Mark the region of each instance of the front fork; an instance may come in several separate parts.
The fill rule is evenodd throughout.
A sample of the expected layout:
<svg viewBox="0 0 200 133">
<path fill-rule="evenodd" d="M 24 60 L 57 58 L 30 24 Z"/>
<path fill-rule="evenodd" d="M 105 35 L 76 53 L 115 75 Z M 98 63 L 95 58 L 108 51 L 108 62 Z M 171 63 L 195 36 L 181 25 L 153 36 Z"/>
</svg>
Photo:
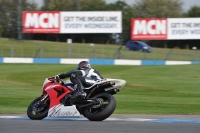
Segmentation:
<svg viewBox="0 0 200 133">
<path fill-rule="evenodd" d="M 43 98 L 40 100 L 41 102 L 45 100 L 49 95 L 47 94 L 41 97 Z"/>
<path fill-rule="evenodd" d="M 47 93 L 46 95 L 42 95 L 41 98 L 40 102 L 39 100 L 36 106 L 37 107 L 39 107 L 45 105 L 46 103 L 49 99 L 48 95 L 49 96 Z"/>
</svg>

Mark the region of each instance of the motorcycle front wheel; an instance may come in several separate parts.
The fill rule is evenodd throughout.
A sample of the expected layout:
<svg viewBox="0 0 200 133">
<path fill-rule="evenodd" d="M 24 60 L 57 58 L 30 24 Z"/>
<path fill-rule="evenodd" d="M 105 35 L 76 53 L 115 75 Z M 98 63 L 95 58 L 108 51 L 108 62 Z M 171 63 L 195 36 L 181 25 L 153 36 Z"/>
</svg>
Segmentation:
<svg viewBox="0 0 200 133">
<path fill-rule="evenodd" d="M 114 111 L 116 107 L 116 101 L 115 99 L 111 94 L 107 93 L 103 93 L 99 94 L 91 98 L 94 98 L 99 101 L 99 104 L 97 105 L 95 105 L 91 107 L 87 107 L 84 111 L 84 116 L 90 120 L 91 121 L 102 121 L 109 117 Z"/>
<path fill-rule="evenodd" d="M 46 117 L 47 117 L 49 108 L 49 100 L 44 103 L 42 103 L 40 102 L 41 98 L 42 97 L 40 97 L 36 98 L 33 102 L 32 101 L 28 108 L 27 111 L 27 116 L 32 120 L 40 120 Z"/>
</svg>

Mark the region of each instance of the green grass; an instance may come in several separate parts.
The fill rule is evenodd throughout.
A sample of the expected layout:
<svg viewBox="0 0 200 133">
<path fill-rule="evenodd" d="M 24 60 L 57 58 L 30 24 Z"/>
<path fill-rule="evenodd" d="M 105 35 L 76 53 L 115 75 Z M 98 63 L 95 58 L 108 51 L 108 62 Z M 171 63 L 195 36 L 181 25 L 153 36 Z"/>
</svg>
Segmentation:
<svg viewBox="0 0 200 133">
<path fill-rule="evenodd" d="M 126 80 L 128 82 L 125 86 L 115 97 L 117 101 L 117 107 L 114 113 L 121 114 L 200 114 L 200 75 L 199 73 L 200 69 L 200 65 L 189 65 L 167 66 L 109 66 L 97 65 L 93 67 L 101 72 L 104 77 L 111 78 L 117 78 Z M 44 78 L 52 76 L 76 68 L 76 65 L 62 65 L 28 64 L 0 64 L 0 113 L 25 113 L 28 106 L 32 100 L 41 95 L 41 89 Z"/>
<path fill-rule="evenodd" d="M 126 50 L 124 46 L 120 52 L 121 53 L 117 52 L 120 46 L 119 45 L 103 44 L 95 44 L 94 46 L 90 46 L 90 43 L 83 44 L 81 43 L 74 43 L 70 45 L 66 43 L 62 42 L 36 41 L 21 41 L 11 40 L 3 38 L 0 38 L 0 57 L 31 57 L 58 58 L 103 58 L 110 59 L 119 58 L 124 59 L 145 60 L 172 60 L 193 61 L 198 61 L 200 60 L 199 55 L 199 51 L 190 50 L 176 49 L 170 50 L 172 49 L 162 48 L 153 48 L 153 52 L 149 53 L 130 51 Z"/>
</svg>

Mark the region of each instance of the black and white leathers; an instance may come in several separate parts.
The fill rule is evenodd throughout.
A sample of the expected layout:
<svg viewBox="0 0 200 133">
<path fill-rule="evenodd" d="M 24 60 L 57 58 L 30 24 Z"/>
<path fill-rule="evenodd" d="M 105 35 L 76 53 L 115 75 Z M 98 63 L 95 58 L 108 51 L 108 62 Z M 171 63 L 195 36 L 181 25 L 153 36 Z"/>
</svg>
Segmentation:
<svg viewBox="0 0 200 133">
<path fill-rule="evenodd" d="M 77 81 L 78 79 L 82 82 L 83 86 L 87 87 L 91 86 L 96 80 L 104 79 L 103 78 L 97 70 L 91 68 L 87 68 L 83 70 L 73 70 L 69 72 L 67 72 L 59 75 L 58 74 L 59 78 L 63 79 L 69 77 L 70 77 L 71 82 L 75 84 L 80 83 Z"/>
<path fill-rule="evenodd" d="M 97 80 L 103 79 L 103 78 L 98 71 L 91 68 L 89 68 L 85 70 L 79 70 L 82 72 L 82 76 L 85 78 L 86 82 L 91 83 L 93 83 Z"/>
</svg>

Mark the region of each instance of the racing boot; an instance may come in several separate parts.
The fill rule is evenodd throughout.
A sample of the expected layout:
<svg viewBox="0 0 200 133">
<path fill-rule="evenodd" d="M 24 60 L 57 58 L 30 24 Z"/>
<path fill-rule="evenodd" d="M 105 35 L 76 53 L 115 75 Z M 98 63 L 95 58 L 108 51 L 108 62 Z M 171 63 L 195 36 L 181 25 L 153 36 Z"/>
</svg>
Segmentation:
<svg viewBox="0 0 200 133">
<path fill-rule="evenodd" d="M 85 98 L 87 94 L 83 91 L 84 89 L 85 88 L 81 85 L 79 85 L 81 86 L 77 85 L 77 90 L 73 96 L 74 97 L 78 97 Z"/>
<path fill-rule="evenodd" d="M 86 93 L 82 91 L 80 92 L 81 91 L 77 92 L 74 94 L 74 97 L 78 97 L 85 98 L 86 97 Z"/>
</svg>

